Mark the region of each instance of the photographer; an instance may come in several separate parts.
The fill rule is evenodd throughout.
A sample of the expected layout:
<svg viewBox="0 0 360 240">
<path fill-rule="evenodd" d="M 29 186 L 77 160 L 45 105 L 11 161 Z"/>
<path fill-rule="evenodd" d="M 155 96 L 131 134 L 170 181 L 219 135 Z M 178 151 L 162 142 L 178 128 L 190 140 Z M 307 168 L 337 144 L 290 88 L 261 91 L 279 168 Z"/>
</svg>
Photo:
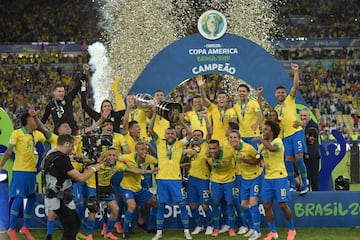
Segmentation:
<svg viewBox="0 0 360 240">
<path fill-rule="evenodd" d="M 95 216 L 99 210 L 99 201 L 105 201 L 110 209 L 111 210 L 111 214 L 109 218 L 108 225 L 104 237 L 111 239 L 119 239 L 113 235 L 111 231 L 114 227 L 117 217 L 119 209 L 113 190 L 113 188 L 110 182 L 111 178 L 117 171 L 130 172 L 137 174 L 141 174 L 152 173 L 157 170 L 144 170 L 139 168 L 135 168 L 129 167 L 123 163 L 118 161 L 118 151 L 114 148 L 108 148 L 105 161 L 100 164 L 100 168 L 97 174 L 93 176 L 87 180 L 88 194 L 88 209 L 90 212 L 88 217 L 87 226 L 88 226 L 87 233 L 87 240 L 93 240 L 93 230 L 95 222 Z"/>
<path fill-rule="evenodd" d="M 43 167 L 45 174 L 46 195 L 45 200 L 45 208 L 49 210 L 54 210 L 59 217 L 64 229 L 62 240 L 75 240 L 76 235 L 80 226 L 80 219 L 77 213 L 75 204 L 73 200 L 72 187 L 72 180 L 80 182 L 86 181 L 91 175 L 99 169 L 99 164 L 92 165 L 82 173 L 75 169 L 71 163 L 69 156 L 73 149 L 74 144 L 74 140 L 72 136 L 67 134 L 65 134 L 58 137 L 56 148 L 49 152 L 45 158 L 43 163 Z"/>
<path fill-rule="evenodd" d="M 86 190 L 86 186 L 85 182 L 74 182 L 72 186 L 73 194 L 74 198 L 73 199 L 76 205 L 77 211 L 81 219 L 84 217 L 85 208 L 84 204 L 85 200 L 84 194 L 83 194 Z M 53 149 L 56 147 L 58 136 L 47 129 L 37 116 L 40 112 L 39 110 L 35 111 L 35 107 L 33 105 L 29 105 L 29 114 L 35 119 L 36 125 L 38 130 L 43 133 L 51 147 Z M 81 135 L 74 136 L 74 147 L 72 153 L 76 156 L 70 156 L 74 168 L 82 172 L 84 164 L 84 160 L 82 150 L 82 144 Z M 54 211 L 50 210 L 49 209 L 48 214 L 47 229 L 46 240 L 51 240 L 53 233 L 53 228 L 55 221 L 56 215 Z M 71 134 L 72 131 L 68 122 L 59 122 L 57 126 L 55 126 L 54 131 L 61 135 L 67 134 Z M 101 125 L 104 120 L 106 119 L 109 112 L 104 112 L 99 120 L 91 126 L 84 129 L 85 133 L 91 131 Z M 80 233 L 76 236 L 79 237 Z"/>
</svg>

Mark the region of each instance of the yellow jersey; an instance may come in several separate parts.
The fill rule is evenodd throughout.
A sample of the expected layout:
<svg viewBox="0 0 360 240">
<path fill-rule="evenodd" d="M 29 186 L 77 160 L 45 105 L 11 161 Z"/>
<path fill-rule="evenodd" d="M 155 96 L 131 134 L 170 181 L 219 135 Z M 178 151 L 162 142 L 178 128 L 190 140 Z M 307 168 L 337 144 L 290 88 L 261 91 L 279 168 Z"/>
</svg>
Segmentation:
<svg viewBox="0 0 360 240">
<path fill-rule="evenodd" d="M 112 177 L 116 172 L 121 171 L 126 171 L 127 167 L 124 163 L 120 162 L 119 161 L 115 162 L 113 166 L 110 166 L 106 161 L 102 163 L 101 164 L 99 170 L 97 171 L 98 177 L 98 186 L 109 186 L 111 185 L 110 181 Z M 87 186 L 91 188 L 96 188 L 96 181 L 95 174 L 93 174 L 86 182 Z"/>
<path fill-rule="evenodd" d="M 237 163 L 238 167 L 243 179 L 248 180 L 254 179 L 255 178 L 261 175 L 263 170 L 262 169 L 258 164 L 251 164 L 243 162 L 239 163 L 241 164 Z M 255 148 L 251 145 L 245 142 L 241 141 L 239 149 L 235 149 L 236 153 L 236 160 L 239 158 L 251 159 L 255 159 L 256 157 L 257 152 Z"/>
<path fill-rule="evenodd" d="M 282 178 L 287 177 L 287 172 L 285 167 L 284 158 L 284 148 L 282 140 L 279 138 L 275 138 L 271 143 L 271 145 L 276 146 L 280 149 L 279 150 L 274 152 L 269 151 L 268 149 L 264 148 L 263 144 L 260 144 L 259 148 L 262 155 L 264 159 L 265 165 L 266 163 L 265 174 L 265 179 L 271 179 Z"/>
<path fill-rule="evenodd" d="M 168 127 L 169 129 L 170 124 L 168 120 L 163 117 L 159 115 L 156 115 L 153 130 L 154 128 L 154 132 L 161 138 L 164 138 L 165 136 L 165 132 Z"/>
<path fill-rule="evenodd" d="M 45 142 L 46 140 L 45 136 L 41 132 L 36 130 L 31 133 L 27 131 L 28 130 L 24 127 L 17 129 L 12 132 L 9 141 L 9 145 L 14 147 L 16 155 L 12 171 L 15 171 L 36 172 L 37 158 L 35 155 L 35 144 L 38 142 Z"/>
<path fill-rule="evenodd" d="M 206 124 L 206 120 L 203 118 L 202 114 L 195 110 L 193 110 L 186 113 L 184 119 L 186 122 L 190 123 L 192 131 L 197 130 L 201 130 L 204 134 L 205 137 L 207 134 Z"/>
<path fill-rule="evenodd" d="M 218 108 L 216 105 L 211 103 L 208 107 L 208 112 L 210 112 L 211 117 L 211 121 L 213 129 L 212 139 L 221 140 L 226 137 L 225 135 L 226 129 L 230 121 L 231 122 L 236 122 L 237 117 L 236 113 L 233 108 L 223 109 Z"/>
<path fill-rule="evenodd" d="M 140 131 L 140 136 L 142 139 L 147 137 L 147 131 L 146 127 L 147 121 L 147 113 L 144 109 L 138 108 L 134 108 L 136 109 L 131 109 L 129 113 L 129 122 L 132 121 L 136 120 L 138 123 L 140 127 L 141 133 Z"/>
<path fill-rule="evenodd" d="M 129 147 L 129 148 L 131 152 L 131 153 L 135 153 L 135 148 L 137 143 L 142 141 L 141 140 L 140 138 L 136 140 L 130 136 L 129 131 L 127 134 L 123 135 L 123 136 L 125 140 L 125 141 Z"/>
<path fill-rule="evenodd" d="M 204 141 L 199 145 L 201 146 L 194 146 L 190 145 L 187 149 L 188 150 L 195 150 L 197 153 L 190 158 L 190 163 L 189 176 L 191 176 L 199 179 L 208 180 L 210 177 L 210 167 L 208 163 L 207 164 L 207 159 L 206 152 L 208 148 L 208 142 Z"/>
<path fill-rule="evenodd" d="M 240 102 L 234 105 L 234 109 L 236 113 L 239 124 L 240 131 L 241 137 L 251 137 L 260 136 L 260 132 L 259 125 L 255 131 L 254 132 L 251 128 L 252 125 L 256 123 L 258 119 L 258 115 L 261 113 L 261 109 L 259 104 L 256 100 L 251 99 L 244 102 L 245 103 Z"/>
<path fill-rule="evenodd" d="M 187 142 L 186 138 L 179 140 L 175 141 L 175 143 L 171 145 L 167 144 L 165 140 L 159 138 L 155 141 L 157 148 L 158 163 L 159 171 L 157 175 L 156 174 L 156 179 L 169 180 L 181 180 L 180 162 L 182 157 L 183 149 Z"/>
<path fill-rule="evenodd" d="M 279 103 L 273 108 L 277 111 L 279 118 L 280 122 L 280 126 L 283 131 L 283 137 L 287 137 L 293 135 L 295 132 L 303 130 L 300 126 L 296 128 L 293 127 L 294 122 L 297 121 L 295 97 L 289 94 L 284 101 L 285 102 Z"/>
<path fill-rule="evenodd" d="M 138 162 L 137 155 L 136 153 L 132 153 L 130 154 L 126 154 L 122 157 L 121 157 L 119 161 L 123 162 L 125 164 L 130 168 L 138 168 L 147 169 L 147 167 L 151 164 L 155 164 L 157 163 L 157 159 L 149 154 L 147 155 L 145 160 L 142 164 Z M 138 192 L 142 189 L 141 182 L 142 176 L 141 174 L 137 174 L 130 172 L 125 172 L 121 182 L 120 185 L 122 188 L 130 190 L 134 192 Z"/>
<path fill-rule="evenodd" d="M 125 139 L 123 135 L 115 132 L 113 132 L 112 135 L 112 147 L 116 149 L 118 153 L 119 157 L 121 154 L 121 152 L 122 148 L 128 146 L 128 144 Z"/>
<path fill-rule="evenodd" d="M 211 181 L 218 183 L 227 183 L 231 182 L 235 180 L 235 152 L 234 150 L 224 151 L 224 149 L 221 149 L 219 159 L 215 159 L 209 158 L 207 160 L 211 167 L 212 165 L 211 176 Z"/>
</svg>

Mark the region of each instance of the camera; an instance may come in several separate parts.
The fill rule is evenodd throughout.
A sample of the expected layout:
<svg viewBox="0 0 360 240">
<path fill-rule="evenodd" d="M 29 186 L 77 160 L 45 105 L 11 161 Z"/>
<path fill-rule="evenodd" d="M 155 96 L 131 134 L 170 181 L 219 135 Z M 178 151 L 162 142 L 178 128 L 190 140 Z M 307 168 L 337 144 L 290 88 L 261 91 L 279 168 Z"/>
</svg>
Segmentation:
<svg viewBox="0 0 360 240">
<path fill-rule="evenodd" d="M 97 162 L 97 160 L 100 156 L 101 155 L 103 146 L 112 146 L 112 136 L 110 135 L 103 135 L 99 129 L 94 129 L 96 130 L 91 131 L 84 135 L 82 135 L 82 148 L 85 156 L 87 156 L 90 160 L 90 164 L 93 164 Z"/>
</svg>

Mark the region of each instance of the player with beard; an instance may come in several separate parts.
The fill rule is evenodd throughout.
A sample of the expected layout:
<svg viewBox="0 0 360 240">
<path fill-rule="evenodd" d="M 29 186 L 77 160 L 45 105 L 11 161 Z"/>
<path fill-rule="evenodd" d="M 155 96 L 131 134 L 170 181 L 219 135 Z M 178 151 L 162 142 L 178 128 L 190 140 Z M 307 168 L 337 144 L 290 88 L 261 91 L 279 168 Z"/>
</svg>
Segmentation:
<svg viewBox="0 0 360 240">
<path fill-rule="evenodd" d="M 192 133 L 190 129 L 183 121 L 183 113 L 179 118 L 178 124 L 182 125 L 186 129 L 187 135 L 184 139 L 178 140 L 176 139 L 177 137 L 175 128 L 171 127 L 168 128 L 165 133 L 165 139 L 161 139 L 153 130 L 154 122 L 156 115 L 154 112 L 149 127 L 149 131 L 157 147 L 157 151 L 159 172 L 156 176 L 157 184 L 157 200 L 159 204 L 157 215 L 157 234 L 151 239 L 157 240 L 162 238 L 162 233 L 164 220 L 165 206 L 166 203 L 175 203 L 179 205 L 181 213 L 181 219 L 184 229 L 184 235 L 186 239 L 193 239 L 189 231 L 189 219 L 184 199 L 182 195 L 182 178 L 180 164 L 184 147 L 192 137 Z"/>
</svg>

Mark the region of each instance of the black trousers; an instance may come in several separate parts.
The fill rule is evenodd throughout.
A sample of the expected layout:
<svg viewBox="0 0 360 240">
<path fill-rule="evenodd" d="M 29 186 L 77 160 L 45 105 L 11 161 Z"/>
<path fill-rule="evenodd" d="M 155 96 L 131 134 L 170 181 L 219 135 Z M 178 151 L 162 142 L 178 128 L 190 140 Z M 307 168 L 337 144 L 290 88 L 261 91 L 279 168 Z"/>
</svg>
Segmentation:
<svg viewBox="0 0 360 240">
<path fill-rule="evenodd" d="M 319 176 L 319 163 L 320 159 L 318 158 L 313 158 L 311 157 L 307 159 L 304 159 L 304 163 L 305 163 L 307 169 L 307 173 L 309 181 L 311 188 L 312 191 L 319 191 L 318 174 Z"/>
<path fill-rule="evenodd" d="M 61 239 L 64 240 L 76 240 L 76 235 L 78 232 L 80 227 L 81 221 L 76 210 L 77 209 L 72 210 L 67 207 L 61 199 L 60 206 L 60 208 L 56 210 L 55 211 L 58 216 L 63 227 L 63 234 Z"/>
</svg>

